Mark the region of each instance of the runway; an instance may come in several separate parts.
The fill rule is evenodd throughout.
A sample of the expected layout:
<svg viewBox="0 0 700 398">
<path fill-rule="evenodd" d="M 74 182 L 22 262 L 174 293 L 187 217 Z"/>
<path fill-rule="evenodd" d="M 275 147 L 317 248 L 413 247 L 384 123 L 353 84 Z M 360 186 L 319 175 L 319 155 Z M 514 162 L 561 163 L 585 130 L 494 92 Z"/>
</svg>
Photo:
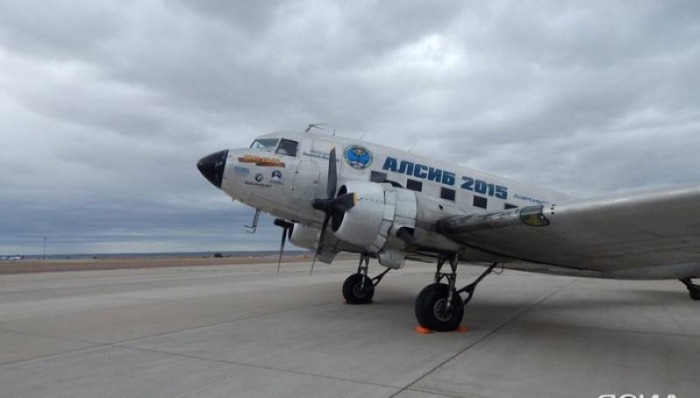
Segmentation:
<svg viewBox="0 0 700 398">
<path fill-rule="evenodd" d="M 281 274 L 275 275 L 276 264 L 249 264 L 0 275 L 0 397 L 396 397 L 407 398 L 452 397 L 575 397 L 596 398 L 604 394 L 626 394 L 695 397 L 700 386 L 698 355 L 700 351 L 700 302 L 691 301 L 684 287 L 677 281 L 612 281 L 546 276 L 509 271 L 488 277 L 477 289 L 474 300 L 466 309 L 464 323 L 468 332 L 417 334 L 413 308 L 415 295 L 432 280 L 434 266 L 409 262 L 404 270 L 390 272 L 376 290 L 374 304 L 363 306 L 344 305 L 340 291 L 344 278 L 356 269 L 356 261 L 341 261 L 331 265 L 319 264 L 311 277 L 308 262 L 284 264 Z M 459 281 L 465 285 L 482 269 L 461 267 Z M 369 271 L 381 271 L 373 260 Z"/>
</svg>

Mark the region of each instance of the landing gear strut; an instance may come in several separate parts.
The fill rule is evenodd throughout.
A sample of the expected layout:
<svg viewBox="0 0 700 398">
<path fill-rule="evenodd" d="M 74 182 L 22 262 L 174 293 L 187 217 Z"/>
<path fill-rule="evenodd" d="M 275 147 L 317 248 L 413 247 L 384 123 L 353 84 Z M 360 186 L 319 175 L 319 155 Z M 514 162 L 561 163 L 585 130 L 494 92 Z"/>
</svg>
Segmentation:
<svg viewBox="0 0 700 398">
<path fill-rule="evenodd" d="M 367 275 L 370 258 L 368 254 L 362 254 L 359 263 L 357 273 L 351 275 L 344 281 L 342 292 L 347 304 L 367 304 L 372 302 L 374 291 L 374 287 L 379 284 L 382 279 L 390 270 L 389 268 L 374 278 L 371 278 Z"/>
<path fill-rule="evenodd" d="M 690 297 L 694 300 L 700 300 L 700 285 L 693 284 L 691 280 L 691 278 L 683 278 L 679 280 L 684 284 L 685 284 L 690 294 Z"/>
<path fill-rule="evenodd" d="M 461 289 L 456 289 L 457 259 L 457 253 L 443 253 L 438 257 L 437 270 L 435 276 L 435 283 L 427 286 L 417 296 L 415 304 L 415 315 L 420 325 L 425 328 L 436 331 L 452 331 L 458 328 L 464 314 L 464 307 L 472 298 L 476 287 L 499 263 L 494 263 L 474 281 Z M 447 260 L 450 265 L 451 272 L 443 273 L 442 269 Z M 461 293 L 467 293 L 466 298 L 462 300 Z M 445 278 L 447 284 L 441 282 Z"/>
</svg>

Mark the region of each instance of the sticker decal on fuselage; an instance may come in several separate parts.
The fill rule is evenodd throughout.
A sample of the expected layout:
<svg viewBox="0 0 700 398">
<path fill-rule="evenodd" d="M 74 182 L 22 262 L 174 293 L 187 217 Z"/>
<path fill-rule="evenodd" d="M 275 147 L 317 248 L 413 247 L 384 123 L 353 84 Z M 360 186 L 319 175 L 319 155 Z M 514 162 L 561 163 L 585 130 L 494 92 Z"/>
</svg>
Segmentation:
<svg viewBox="0 0 700 398">
<path fill-rule="evenodd" d="M 250 170 L 248 168 L 241 166 L 235 166 L 233 170 L 235 175 L 246 177 L 250 174 Z"/>
<path fill-rule="evenodd" d="M 363 170 L 367 168 L 371 165 L 373 160 L 373 156 L 372 152 L 363 146 L 359 145 L 351 145 L 344 150 L 344 158 L 347 163 L 353 168 L 359 170 Z"/>
<path fill-rule="evenodd" d="M 524 195 L 516 194 L 514 196 L 515 199 L 525 201 L 531 202 L 543 205 L 549 203 L 548 201 L 542 200 L 528 196 Z"/>
<path fill-rule="evenodd" d="M 282 178 L 282 174 L 280 170 L 273 170 L 271 174 L 270 183 L 274 184 L 283 185 Z"/>
<path fill-rule="evenodd" d="M 329 159 L 329 153 L 324 152 L 317 150 L 313 149 L 309 151 L 310 152 L 304 151 L 302 154 L 303 156 L 320 159 L 327 160 Z"/>
<path fill-rule="evenodd" d="M 282 168 L 286 167 L 284 162 L 282 162 L 280 158 L 262 156 L 256 155 L 245 154 L 238 158 L 239 163 L 252 163 L 257 166 L 266 167 L 277 167 Z"/>
</svg>

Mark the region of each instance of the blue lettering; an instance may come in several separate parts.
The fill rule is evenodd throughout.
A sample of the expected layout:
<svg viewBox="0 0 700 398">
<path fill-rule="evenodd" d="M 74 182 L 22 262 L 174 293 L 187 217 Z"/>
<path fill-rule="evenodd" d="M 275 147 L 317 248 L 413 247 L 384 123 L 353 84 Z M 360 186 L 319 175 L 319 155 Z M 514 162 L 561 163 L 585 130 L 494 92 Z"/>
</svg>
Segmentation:
<svg viewBox="0 0 700 398">
<path fill-rule="evenodd" d="M 430 181 L 441 182 L 442 176 L 442 170 L 430 167 L 428 171 L 428 174 L 427 179 Z"/>
<path fill-rule="evenodd" d="M 446 185 L 453 186 L 455 183 L 455 173 L 444 171 L 442 177 L 442 183 Z"/>
<path fill-rule="evenodd" d="M 413 174 L 414 164 L 414 163 L 402 160 L 398 171 L 400 173 L 411 175 Z"/>
<path fill-rule="evenodd" d="M 487 184 L 487 183 L 481 180 L 476 180 L 475 183 L 474 187 L 474 191 L 481 194 L 486 194 L 488 189 Z"/>
<path fill-rule="evenodd" d="M 499 198 L 500 199 L 506 199 L 508 198 L 508 194 L 507 187 L 497 185 L 495 191 L 495 197 Z"/>
<path fill-rule="evenodd" d="M 414 170 L 413 174 L 414 176 L 419 178 L 424 179 L 427 177 L 427 172 L 425 171 L 429 168 L 427 166 L 420 164 L 416 164 Z"/>
<path fill-rule="evenodd" d="M 383 167 L 383 170 L 388 170 L 394 172 L 398 171 L 397 170 L 397 161 L 396 159 L 391 157 L 387 157 Z"/>
<path fill-rule="evenodd" d="M 461 186 L 461 188 L 466 190 L 473 191 L 474 179 L 470 177 L 464 176 L 462 178 L 463 182 Z"/>
<path fill-rule="evenodd" d="M 398 159 L 393 157 L 387 157 L 382 168 L 384 170 L 400 173 L 422 179 L 424 179 L 449 186 L 454 186 L 456 183 L 456 173 L 432 167 L 426 165 Z M 461 189 L 471 191 L 506 200 L 509 196 L 507 186 L 496 185 L 483 180 L 476 179 L 466 176 L 461 176 Z M 539 203 L 547 203 L 530 197 L 524 197 L 516 194 L 514 198 Z"/>
</svg>

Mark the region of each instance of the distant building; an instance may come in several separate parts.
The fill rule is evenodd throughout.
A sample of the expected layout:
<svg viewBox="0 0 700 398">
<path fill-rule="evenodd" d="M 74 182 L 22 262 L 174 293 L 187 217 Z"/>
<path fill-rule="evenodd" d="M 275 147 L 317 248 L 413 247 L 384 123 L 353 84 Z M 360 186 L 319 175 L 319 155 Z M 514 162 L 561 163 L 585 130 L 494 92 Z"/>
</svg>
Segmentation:
<svg viewBox="0 0 700 398">
<path fill-rule="evenodd" d="M 0 261 L 18 261 L 23 259 L 23 256 L 19 255 L 14 255 L 16 256 L 0 256 Z"/>
</svg>

